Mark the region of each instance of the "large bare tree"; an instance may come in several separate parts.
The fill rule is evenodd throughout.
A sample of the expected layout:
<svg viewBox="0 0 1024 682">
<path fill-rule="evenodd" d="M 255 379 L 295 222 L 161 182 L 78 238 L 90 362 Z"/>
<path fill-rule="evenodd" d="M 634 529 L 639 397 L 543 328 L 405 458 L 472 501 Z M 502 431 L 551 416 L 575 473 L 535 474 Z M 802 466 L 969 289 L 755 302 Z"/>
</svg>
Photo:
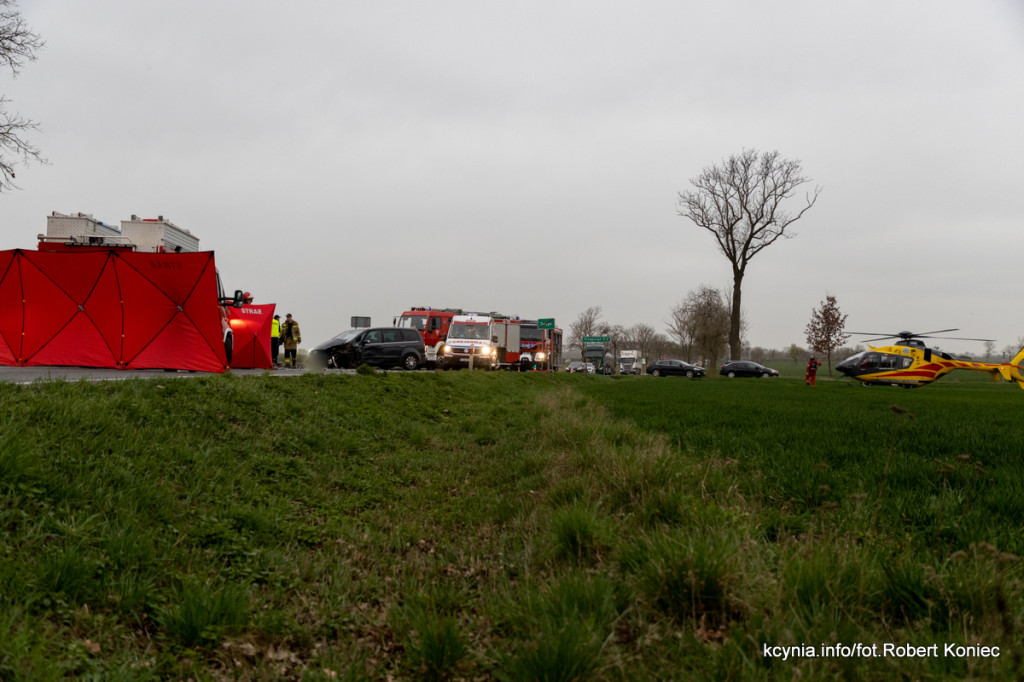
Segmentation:
<svg viewBox="0 0 1024 682">
<path fill-rule="evenodd" d="M 729 339 L 731 360 L 741 358 L 741 287 L 750 260 L 781 237 L 792 237 L 787 228 L 815 204 L 821 190 L 818 186 L 805 195 L 805 203 L 796 214 L 783 210 L 783 203 L 795 195 L 798 189 L 809 181 L 803 175 L 800 161 L 782 158 L 778 151 L 760 153 L 752 149 L 745 149 L 740 154 L 731 156 L 720 164 L 707 167 L 690 181 L 694 188 L 678 193 L 677 212 L 711 233 L 732 265 L 733 285 Z"/>
<path fill-rule="evenodd" d="M 39 149 L 29 142 L 25 134 L 38 128 L 37 124 L 19 114 L 7 111 L 11 101 L 6 95 L 0 94 L 0 191 L 14 189 L 15 169 L 19 162 L 26 163 L 31 160 L 43 163 Z M 25 61 L 35 61 L 37 51 L 45 45 L 38 35 L 29 30 L 16 6 L 15 0 L 0 0 L 0 67 L 5 66 L 10 69 L 12 77 L 17 77 Z"/>
</svg>

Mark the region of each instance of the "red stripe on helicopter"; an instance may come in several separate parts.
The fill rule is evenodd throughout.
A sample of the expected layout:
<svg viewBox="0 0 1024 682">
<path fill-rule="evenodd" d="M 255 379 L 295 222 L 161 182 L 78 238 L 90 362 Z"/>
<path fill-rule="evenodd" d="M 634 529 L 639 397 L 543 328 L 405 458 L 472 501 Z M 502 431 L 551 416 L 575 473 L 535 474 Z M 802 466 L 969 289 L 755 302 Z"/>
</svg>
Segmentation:
<svg viewBox="0 0 1024 682">
<path fill-rule="evenodd" d="M 918 370 L 895 372 L 887 376 L 891 378 L 899 377 L 901 378 L 908 377 L 935 377 L 935 371 L 924 371 L 923 368 Z"/>
</svg>

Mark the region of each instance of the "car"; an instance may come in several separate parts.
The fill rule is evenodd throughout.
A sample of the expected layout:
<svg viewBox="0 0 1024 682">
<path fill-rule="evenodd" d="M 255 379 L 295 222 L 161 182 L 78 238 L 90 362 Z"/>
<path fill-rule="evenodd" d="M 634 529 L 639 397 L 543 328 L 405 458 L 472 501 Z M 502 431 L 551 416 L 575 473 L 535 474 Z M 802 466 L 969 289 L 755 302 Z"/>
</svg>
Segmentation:
<svg viewBox="0 0 1024 682">
<path fill-rule="evenodd" d="M 364 364 L 379 367 L 401 367 L 407 370 L 415 370 L 426 362 L 423 338 L 416 329 L 396 327 L 372 327 L 348 330 L 327 341 L 320 344 L 310 351 L 308 361 L 311 366 L 323 368 L 353 368 Z"/>
<path fill-rule="evenodd" d="M 731 361 L 723 364 L 720 369 L 719 374 L 730 378 L 739 377 L 779 377 L 779 373 L 776 369 L 769 368 L 752 361 Z"/>
<path fill-rule="evenodd" d="M 681 360 L 667 359 L 663 359 L 650 364 L 646 368 L 646 373 L 656 377 L 663 376 L 684 376 L 693 378 L 706 376 L 706 371 L 703 367 L 691 364 Z"/>
<path fill-rule="evenodd" d="M 596 369 L 593 363 L 580 361 L 571 361 L 566 367 L 566 372 L 573 373 L 595 373 Z"/>
</svg>

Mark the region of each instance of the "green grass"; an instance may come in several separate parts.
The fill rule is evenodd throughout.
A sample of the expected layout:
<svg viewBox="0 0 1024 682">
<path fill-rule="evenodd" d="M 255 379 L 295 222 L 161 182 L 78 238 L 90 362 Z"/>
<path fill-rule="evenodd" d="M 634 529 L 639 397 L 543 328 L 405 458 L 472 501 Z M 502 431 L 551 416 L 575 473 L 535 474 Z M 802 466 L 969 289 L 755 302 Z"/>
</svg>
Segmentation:
<svg viewBox="0 0 1024 682">
<path fill-rule="evenodd" d="M 450 372 L 282 378 L 230 376 L 98 383 L 0 384 L 0 679 L 497 680 L 770 679 L 1018 679 L 1024 672 L 1024 467 L 1014 428 L 1024 397 L 1014 386 L 948 379 L 913 392 L 820 379 L 813 389 L 796 379 L 742 380 Z M 764 647 L 824 644 L 938 644 L 939 657 L 765 658 Z M 945 643 L 1000 646 L 1000 657 L 942 657 Z"/>
</svg>

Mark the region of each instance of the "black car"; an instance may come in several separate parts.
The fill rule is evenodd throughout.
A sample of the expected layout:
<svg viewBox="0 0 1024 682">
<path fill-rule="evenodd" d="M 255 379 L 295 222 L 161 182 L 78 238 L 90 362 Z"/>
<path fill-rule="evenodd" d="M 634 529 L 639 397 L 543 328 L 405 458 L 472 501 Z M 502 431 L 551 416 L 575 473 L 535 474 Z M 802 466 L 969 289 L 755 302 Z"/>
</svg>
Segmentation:
<svg viewBox="0 0 1024 682">
<path fill-rule="evenodd" d="M 424 342 L 418 331 L 413 328 L 381 327 L 353 329 L 345 332 L 319 345 L 310 351 L 308 361 L 312 366 L 327 368 L 353 368 L 363 364 L 380 367 L 402 367 L 408 370 L 413 370 L 425 363 Z"/>
<path fill-rule="evenodd" d="M 718 374 L 732 378 L 737 377 L 779 377 L 779 373 L 777 370 L 763 366 L 755 362 L 749 361 L 731 361 L 722 365 Z"/>
<path fill-rule="evenodd" d="M 684 361 L 678 360 L 665 359 L 656 361 L 646 367 L 646 372 L 654 377 L 662 376 L 706 377 L 706 372 L 702 366 L 693 365 Z"/>
</svg>

